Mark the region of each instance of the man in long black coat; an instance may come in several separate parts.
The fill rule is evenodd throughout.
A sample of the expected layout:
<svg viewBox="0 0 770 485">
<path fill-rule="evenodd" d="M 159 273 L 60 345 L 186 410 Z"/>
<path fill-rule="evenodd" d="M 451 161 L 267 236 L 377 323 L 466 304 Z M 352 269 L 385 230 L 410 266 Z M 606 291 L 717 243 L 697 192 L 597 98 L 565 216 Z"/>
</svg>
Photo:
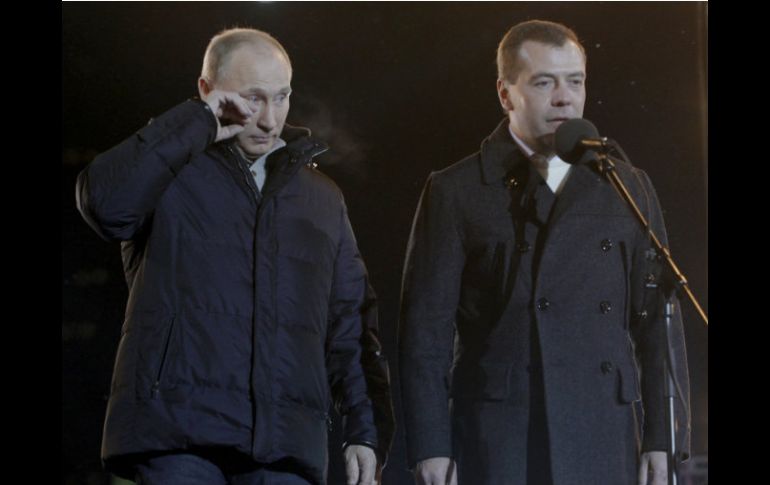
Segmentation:
<svg viewBox="0 0 770 485">
<path fill-rule="evenodd" d="M 554 130 L 567 119 L 582 117 L 585 100 L 586 55 L 574 32 L 559 24 L 530 20 L 511 28 L 498 48 L 498 97 L 508 116 L 481 145 L 481 151 L 429 176 L 417 209 L 405 261 L 399 341 L 399 356 L 409 464 L 421 484 L 599 485 L 647 484 L 648 472 L 656 485 L 666 482 L 666 428 L 662 365 L 665 353 L 662 291 L 653 284 L 661 275 L 661 267 L 650 254 L 651 243 L 613 187 L 588 165 L 570 166 L 553 153 Z M 644 172 L 620 161 L 616 170 L 665 245 L 665 229 L 654 188 Z M 674 319 L 673 346 L 681 391 L 677 404 L 682 426 L 679 445 L 684 455 L 689 453 L 688 407 L 689 393 L 681 317 L 677 307 Z"/>
</svg>

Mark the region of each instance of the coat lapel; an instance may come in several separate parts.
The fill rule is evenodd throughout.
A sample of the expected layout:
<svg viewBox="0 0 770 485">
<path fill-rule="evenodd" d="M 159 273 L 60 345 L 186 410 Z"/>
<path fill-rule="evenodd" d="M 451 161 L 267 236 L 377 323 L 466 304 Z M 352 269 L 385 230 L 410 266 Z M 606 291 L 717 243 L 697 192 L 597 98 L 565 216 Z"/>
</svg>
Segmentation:
<svg viewBox="0 0 770 485">
<path fill-rule="evenodd" d="M 549 220 L 549 226 L 552 228 L 556 226 L 561 218 L 580 207 L 582 203 L 595 195 L 602 181 L 600 176 L 586 165 L 573 165 L 569 173 L 561 192 L 557 197 Z"/>
<path fill-rule="evenodd" d="M 511 188 L 523 188 L 525 184 L 528 170 L 528 160 L 518 147 L 508 131 L 508 121 L 506 117 L 501 121 L 493 132 L 481 143 L 481 167 L 483 184 L 490 185 L 506 184 Z"/>
</svg>

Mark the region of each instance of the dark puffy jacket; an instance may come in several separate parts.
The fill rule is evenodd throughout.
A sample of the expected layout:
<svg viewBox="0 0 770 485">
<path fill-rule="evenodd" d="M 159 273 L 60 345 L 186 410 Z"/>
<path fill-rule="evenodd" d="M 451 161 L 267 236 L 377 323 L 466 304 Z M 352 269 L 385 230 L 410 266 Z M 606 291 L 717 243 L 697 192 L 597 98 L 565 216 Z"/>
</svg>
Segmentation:
<svg viewBox="0 0 770 485">
<path fill-rule="evenodd" d="M 288 458 L 302 474 L 321 484 L 326 481 L 328 413 L 332 399 L 345 417 L 345 443 L 366 444 L 386 454 L 392 438 L 393 420 L 386 363 L 376 338 L 376 307 L 339 188 L 327 177 L 310 167 L 312 158 L 327 149 L 302 128 L 285 127 L 282 137 L 288 144 L 267 157 L 268 179 L 260 194 L 243 159 L 229 141 L 214 144 L 217 123 L 205 103 L 192 99 L 168 111 L 122 143 L 97 157 L 78 177 L 77 205 L 86 220 L 105 240 L 120 240 L 129 295 L 113 376 L 104 429 L 102 456 L 108 470 L 126 477 L 133 454 L 212 446 L 233 448 L 265 463 Z M 370 395 L 377 395 L 378 420 L 386 435 L 378 438 Z M 373 387 L 367 395 L 367 379 Z"/>
</svg>

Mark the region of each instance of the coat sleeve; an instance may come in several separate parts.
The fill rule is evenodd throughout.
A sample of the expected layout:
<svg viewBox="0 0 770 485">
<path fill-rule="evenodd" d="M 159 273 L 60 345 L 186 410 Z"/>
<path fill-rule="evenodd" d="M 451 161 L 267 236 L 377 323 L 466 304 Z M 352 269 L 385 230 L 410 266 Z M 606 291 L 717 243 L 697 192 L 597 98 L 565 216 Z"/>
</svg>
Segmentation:
<svg viewBox="0 0 770 485">
<path fill-rule="evenodd" d="M 667 451 L 668 424 L 666 418 L 665 378 L 663 368 L 667 351 L 665 322 L 663 314 L 667 291 L 672 287 L 670 277 L 666 276 L 669 272 L 662 259 L 656 256 L 652 241 L 646 234 L 642 234 L 635 249 L 631 278 L 632 297 L 631 332 L 635 346 L 635 353 L 641 369 L 641 381 L 642 401 L 644 413 L 642 451 Z M 690 411 L 689 382 L 683 325 L 679 301 L 674 297 L 675 308 L 671 329 L 671 354 L 681 395 L 675 397 L 675 414 L 678 425 L 677 434 L 677 446 L 682 460 L 690 456 Z M 636 174 L 643 190 L 643 197 L 650 226 L 664 247 L 669 247 L 662 213 L 656 193 L 646 173 L 637 169 Z"/>
<path fill-rule="evenodd" d="M 369 296 L 366 268 L 357 247 L 356 241 L 343 202 L 341 214 L 341 236 L 335 263 L 329 309 L 329 325 L 327 335 L 327 370 L 335 408 L 344 419 L 343 434 L 344 446 L 355 444 L 367 445 L 378 451 L 382 450 L 375 421 L 372 399 L 390 399 L 389 389 L 378 388 L 383 394 L 370 396 L 367 385 L 368 377 L 364 372 L 364 362 L 372 357 L 368 354 L 372 347 L 362 350 L 362 343 L 368 337 L 362 312 Z M 378 406 L 385 405 L 378 401 Z"/>
<path fill-rule="evenodd" d="M 407 248 L 402 285 L 399 333 L 399 366 L 407 445 L 408 467 L 413 468 L 417 462 L 432 457 L 452 457 L 451 430 L 448 407 L 449 387 L 449 371 L 452 361 L 455 318 L 457 312 L 465 254 L 452 191 L 439 174 L 433 172 L 427 181 L 418 204 Z"/>
<path fill-rule="evenodd" d="M 367 386 L 367 392 L 372 402 L 375 425 L 377 429 L 378 441 L 377 451 L 380 464 L 385 467 L 395 432 L 395 416 L 390 388 L 391 382 L 388 361 L 383 351 L 379 338 L 377 296 L 371 284 L 367 280 L 367 288 L 363 306 L 361 311 L 362 317 L 362 334 L 361 339 L 362 353 L 361 360 Z"/>
<path fill-rule="evenodd" d="M 76 185 L 76 201 L 78 209 L 91 227 L 105 240 L 131 240 L 151 217 L 158 202 L 176 175 L 194 155 L 206 149 L 215 139 L 217 127 L 216 119 L 206 104 L 198 100 L 189 100 L 162 114 L 136 133 L 116 146 L 98 156 L 79 174 Z"/>
</svg>

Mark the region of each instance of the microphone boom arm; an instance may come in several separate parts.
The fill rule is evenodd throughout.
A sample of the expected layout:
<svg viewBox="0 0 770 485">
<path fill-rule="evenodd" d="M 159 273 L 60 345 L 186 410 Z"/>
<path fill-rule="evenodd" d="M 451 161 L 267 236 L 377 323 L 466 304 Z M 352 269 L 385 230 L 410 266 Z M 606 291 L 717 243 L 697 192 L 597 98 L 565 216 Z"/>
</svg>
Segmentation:
<svg viewBox="0 0 770 485">
<path fill-rule="evenodd" d="M 649 236 L 656 250 L 658 255 L 664 259 L 667 266 L 670 270 L 678 287 L 686 294 L 705 323 L 708 327 L 708 318 L 698 301 L 690 289 L 687 279 L 682 273 L 674 261 L 668 248 L 664 247 L 650 226 L 650 225 L 629 193 L 625 185 L 616 172 L 615 168 L 615 164 L 607 154 L 607 148 L 610 143 L 606 137 L 602 141 L 594 140 L 583 140 L 580 142 L 586 144 L 590 143 L 599 145 L 600 149 L 597 153 L 598 157 L 598 166 L 600 173 L 608 178 L 612 184 L 629 205 Z"/>
</svg>

